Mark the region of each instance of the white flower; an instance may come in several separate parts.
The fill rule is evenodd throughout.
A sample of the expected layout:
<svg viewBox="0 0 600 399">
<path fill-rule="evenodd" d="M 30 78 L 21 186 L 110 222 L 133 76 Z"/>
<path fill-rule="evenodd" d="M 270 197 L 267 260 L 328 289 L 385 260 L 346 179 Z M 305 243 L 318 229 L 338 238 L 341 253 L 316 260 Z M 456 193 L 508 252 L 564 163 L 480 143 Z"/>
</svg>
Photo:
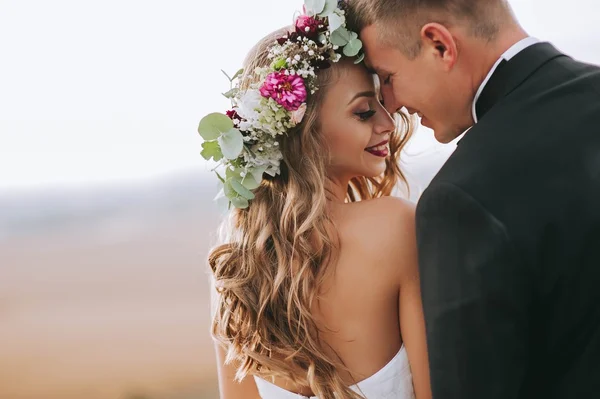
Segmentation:
<svg viewBox="0 0 600 399">
<path fill-rule="evenodd" d="M 250 122 L 257 120 L 259 116 L 257 110 L 260 106 L 261 101 L 263 97 L 258 90 L 249 89 L 241 96 L 238 102 L 238 106 L 236 110 L 239 115 L 244 119 Z M 240 122 L 240 127 L 244 123 Z"/>
</svg>

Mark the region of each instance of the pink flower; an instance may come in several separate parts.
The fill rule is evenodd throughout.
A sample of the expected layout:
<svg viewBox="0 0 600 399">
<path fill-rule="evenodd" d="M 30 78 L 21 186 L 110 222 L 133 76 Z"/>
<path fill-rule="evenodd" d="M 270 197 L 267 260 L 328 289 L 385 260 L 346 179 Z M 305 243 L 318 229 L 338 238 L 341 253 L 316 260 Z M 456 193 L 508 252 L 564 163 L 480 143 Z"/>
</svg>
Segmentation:
<svg viewBox="0 0 600 399">
<path fill-rule="evenodd" d="M 307 107 L 306 103 L 302 103 L 299 108 L 291 113 L 291 118 L 292 122 L 296 125 L 300 123 L 302 121 L 306 111 Z"/>
<path fill-rule="evenodd" d="M 272 98 L 280 105 L 289 111 L 296 111 L 307 98 L 307 92 L 303 78 L 294 74 L 285 75 L 285 70 L 280 71 L 270 73 L 266 78 L 264 83 L 260 89 L 260 94 L 266 98 Z"/>
<path fill-rule="evenodd" d="M 316 38 L 320 30 L 319 24 L 323 25 L 316 18 L 306 15 L 300 15 L 296 20 L 295 25 L 296 31 L 299 35 L 308 37 L 309 38 Z"/>
</svg>

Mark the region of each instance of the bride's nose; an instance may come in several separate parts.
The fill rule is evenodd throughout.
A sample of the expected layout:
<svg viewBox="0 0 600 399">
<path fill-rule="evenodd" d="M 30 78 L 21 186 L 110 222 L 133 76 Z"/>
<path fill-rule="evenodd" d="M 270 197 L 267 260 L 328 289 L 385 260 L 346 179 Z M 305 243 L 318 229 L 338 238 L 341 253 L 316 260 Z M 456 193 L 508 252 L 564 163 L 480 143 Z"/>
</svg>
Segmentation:
<svg viewBox="0 0 600 399">
<path fill-rule="evenodd" d="M 395 122 L 391 115 L 387 112 L 379 112 L 380 117 L 378 119 L 374 129 L 374 133 L 379 135 L 390 134 L 395 130 Z"/>
</svg>

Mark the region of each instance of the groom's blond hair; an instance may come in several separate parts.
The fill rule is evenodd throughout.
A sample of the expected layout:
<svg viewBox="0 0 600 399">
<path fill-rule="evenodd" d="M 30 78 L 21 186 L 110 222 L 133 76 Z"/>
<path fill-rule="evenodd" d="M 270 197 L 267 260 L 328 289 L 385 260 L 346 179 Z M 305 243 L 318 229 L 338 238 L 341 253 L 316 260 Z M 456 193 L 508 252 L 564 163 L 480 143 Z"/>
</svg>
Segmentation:
<svg viewBox="0 0 600 399">
<path fill-rule="evenodd" d="M 504 24 L 513 20 L 514 16 L 506 0 L 349 0 L 348 24 L 352 30 L 358 32 L 370 25 L 377 24 L 380 39 L 387 44 L 397 47 L 410 58 L 414 58 L 419 54 L 421 49 L 420 30 L 426 23 L 435 22 L 448 26 L 460 24 L 465 24 L 468 28 L 468 32 L 473 36 L 488 41 L 493 41 Z"/>
</svg>

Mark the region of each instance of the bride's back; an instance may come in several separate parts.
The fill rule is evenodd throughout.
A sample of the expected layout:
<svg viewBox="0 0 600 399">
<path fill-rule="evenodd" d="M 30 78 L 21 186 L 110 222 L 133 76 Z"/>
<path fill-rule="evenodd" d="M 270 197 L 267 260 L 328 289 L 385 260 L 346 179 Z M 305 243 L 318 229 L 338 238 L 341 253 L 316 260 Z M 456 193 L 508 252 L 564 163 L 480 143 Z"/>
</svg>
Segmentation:
<svg viewBox="0 0 600 399">
<path fill-rule="evenodd" d="M 349 386 L 376 373 L 397 354 L 402 344 L 399 319 L 399 296 L 402 279 L 408 276 L 416 260 L 413 205 L 398 198 L 385 197 L 377 199 L 347 204 L 331 205 L 340 245 L 335 264 L 322 266 L 332 268 L 320 290 L 317 304 L 312 308 L 320 331 L 320 338 L 323 351 L 334 357 L 338 357 L 352 374 L 341 372 L 344 379 Z M 276 384 L 288 390 L 308 396 L 313 394 L 308 387 L 296 386 L 288 381 L 276 380 Z"/>
</svg>

